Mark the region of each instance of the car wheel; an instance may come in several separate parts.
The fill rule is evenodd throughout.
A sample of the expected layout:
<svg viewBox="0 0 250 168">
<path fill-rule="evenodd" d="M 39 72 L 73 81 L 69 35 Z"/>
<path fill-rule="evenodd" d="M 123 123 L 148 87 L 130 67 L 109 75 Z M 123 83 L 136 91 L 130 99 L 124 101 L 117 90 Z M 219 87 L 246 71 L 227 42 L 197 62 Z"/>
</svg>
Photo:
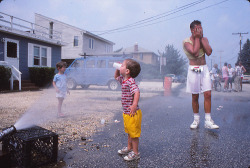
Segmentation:
<svg viewBox="0 0 250 168">
<path fill-rule="evenodd" d="M 120 85 L 117 81 L 113 80 L 111 81 L 110 81 L 108 85 L 109 89 L 115 91 L 113 90 L 118 90 L 120 86 Z"/>
<path fill-rule="evenodd" d="M 76 89 L 76 83 L 74 79 L 68 79 L 67 81 L 67 85 L 68 89 Z"/>
<path fill-rule="evenodd" d="M 86 89 L 90 86 L 88 85 L 82 85 L 80 86 L 84 89 Z"/>
</svg>

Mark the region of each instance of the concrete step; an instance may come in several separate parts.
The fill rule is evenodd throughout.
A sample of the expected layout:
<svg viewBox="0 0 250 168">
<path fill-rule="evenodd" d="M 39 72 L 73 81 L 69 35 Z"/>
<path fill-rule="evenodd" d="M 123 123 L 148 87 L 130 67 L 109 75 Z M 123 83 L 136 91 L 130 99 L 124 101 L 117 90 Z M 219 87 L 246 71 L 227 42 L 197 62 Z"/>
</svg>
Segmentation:
<svg viewBox="0 0 250 168">
<path fill-rule="evenodd" d="M 24 91 L 30 91 L 28 90 L 32 91 L 39 90 L 39 87 L 37 86 L 29 80 L 22 80 L 21 83 L 21 90 Z M 15 79 L 13 89 L 16 90 L 20 89 L 19 88 L 19 82 L 16 80 Z"/>
</svg>

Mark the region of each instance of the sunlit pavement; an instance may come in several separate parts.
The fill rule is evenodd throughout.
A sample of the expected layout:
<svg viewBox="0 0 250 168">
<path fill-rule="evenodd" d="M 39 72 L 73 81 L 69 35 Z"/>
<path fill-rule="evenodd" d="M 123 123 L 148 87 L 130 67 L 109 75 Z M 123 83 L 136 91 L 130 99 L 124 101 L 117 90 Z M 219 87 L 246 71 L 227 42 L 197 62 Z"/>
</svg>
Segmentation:
<svg viewBox="0 0 250 168">
<path fill-rule="evenodd" d="M 234 92 L 228 93 L 212 91 L 212 118 L 221 128 L 217 130 L 204 129 L 204 120 L 203 95 L 200 95 L 200 108 L 201 122 L 199 128 L 193 131 L 189 127 L 193 120 L 190 94 L 185 93 L 185 84 L 176 84 L 172 91 L 171 96 L 166 96 L 161 92 L 156 96 L 140 100 L 140 106 L 143 113 L 142 128 L 142 132 L 140 140 L 140 148 L 141 158 L 136 161 L 126 162 L 121 156 L 117 154 L 117 150 L 125 146 L 127 141 L 127 137 L 123 130 L 122 114 L 118 112 L 114 119 L 121 121 L 120 123 L 115 123 L 107 124 L 104 129 L 93 137 L 94 140 L 87 150 L 80 149 L 77 142 L 72 150 L 63 155 L 59 155 L 66 163 L 67 167 L 161 167 L 239 167 L 250 167 L 250 114 L 249 110 L 250 104 L 250 84 L 243 84 L 243 92 L 238 93 Z"/>
</svg>

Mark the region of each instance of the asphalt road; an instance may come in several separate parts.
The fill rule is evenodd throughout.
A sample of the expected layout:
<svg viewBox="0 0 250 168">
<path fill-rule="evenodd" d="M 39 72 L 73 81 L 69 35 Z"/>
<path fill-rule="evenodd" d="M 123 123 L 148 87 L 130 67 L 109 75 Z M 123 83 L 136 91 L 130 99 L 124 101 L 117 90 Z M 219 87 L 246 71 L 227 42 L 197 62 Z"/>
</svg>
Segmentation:
<svg viewBox="0 0 250 168">
<path fill-rule="evenodd" d="M 88 142 L 84 149 L 79 147 L 79 143 L 83 143 L 84 141 L 74 143 L 71 150 L 63 154 L 59 154 L 59 158 L 65 161 L 67 167 L 100 167 L 104 168 L 109 167 L 150 167 L 154 168 L 159 167 L 193 167 L 206 167 L 245 168 L 250 167 L 250 84 L 245 84 L 243 92 L 235 93 L 212 92 L 212 117 L 216 124 L 221 128 L 217 130 L 204 129 L 204 120 L 203 95 L 200 95 L 200 110 L 201 120 L 200 127 L 196 130 L 191 130 L 189 127 L 193 120 L 191 102 L 191 95 L 184 92 L 185 85 L 181 84 L 172 91 L 172 96 L 164 96 L 162 93 L 154 97 L 140 100 L 140 105 L 143 114 L 142 127 L 142 133 L 140 139 L 139 149 L 141 154 L 140 160 L 128 162 L 123 160 L 122 156 L 117 154 L 117 150 L 125 146 L 127 141 L 127 135 L 123 132 L 122 114 L 118 112 L 115 117 L 120 123 L 107 124 L 100 132 L 93 137 L 93 142 Z"/>
</svg>

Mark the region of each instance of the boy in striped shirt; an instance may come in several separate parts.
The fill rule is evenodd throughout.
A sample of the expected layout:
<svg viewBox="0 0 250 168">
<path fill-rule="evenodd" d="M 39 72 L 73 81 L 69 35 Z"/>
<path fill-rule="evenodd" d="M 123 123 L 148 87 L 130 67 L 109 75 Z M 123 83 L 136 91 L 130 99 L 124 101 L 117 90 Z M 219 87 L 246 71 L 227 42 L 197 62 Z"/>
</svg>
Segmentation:
<svg viewBox="0 0 250 168">
<path fill-rule="evenodd" d="M 117 151 L 119 152 L 117 153 L 124 155 L 124 154 L 128 154 L 128 155 L 124 157 L 124 160 L 130 161 L 132 160 L 139 159 L 140 155 L 138 151 L 139 142 L 139 138 L 141 133 L 141 124 L 142 114 L 140 109 L 139 108 L 138 104 L 140 96 L 140 92 L 138 87 L 135 82 L 134 78 L 138 76 L 141 70 L 140 64 L 134 60 L 132 59 L 126 59 L 122 64 L 120 70 L 116 70 L 115 75 L 115 79 L 119 81 L 121 83 L 122 87 L 122 96 L 121 100 L 123 109 L 123 116 L 125 132 L 128 134 L 128 145 L 122 149 Z"/>
</svg>

